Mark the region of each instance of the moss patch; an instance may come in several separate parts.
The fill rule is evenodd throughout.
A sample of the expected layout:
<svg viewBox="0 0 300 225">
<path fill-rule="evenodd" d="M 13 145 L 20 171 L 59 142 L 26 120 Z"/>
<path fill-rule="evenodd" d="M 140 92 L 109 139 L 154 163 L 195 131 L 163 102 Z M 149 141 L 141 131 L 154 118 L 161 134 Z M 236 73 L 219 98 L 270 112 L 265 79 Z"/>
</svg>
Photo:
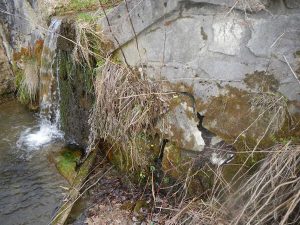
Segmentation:
<svg viewBox="0 0 300 225">
<path fill-rule="evenodd" d="M 87 11 L 96 10 L 99 8 L 99 0 L 70 0 L 68 4 L 64 5 L 62 5 L 56 8 L 56 14 L 60 15 L 69 13 L 74 12 L 83 12 Z M 104 8 L 108 9 L 117 5 L 122 1 L 120 0 L 113 1 L 111 0 L 100 0 Z"/>
<path fill-rule="evenodd" d="M 141 133 L 136 136 L 134 145 L 135 149 L 136 157 L 132 156 L 132 152 L 128 144 L 128 149 L 121 149 L 116 142 L 114 145 L 105 144 L 107 145 L 103 148 L 108 152 L 108 156 L 109 160 L 113 162 L 117 167 L 123 171 L 131 171 L 135 166 L 140 170 L 146 170 L 153 164 L 155 159 L 157 159 L 160 150 L 159 145 L 159 139 L 150 135 L 146 135 L 145 133 Z"/>
<path fill-rule="evenodd" d="M 252 74 L 246 74 L 246 79 L 245 77 L 244 81 L 249 88 L 264 92 L 273 92 L 278 90 L 279 86 L 279 81 L 271 74 L 266 73 L 268 72 L 262 71 L 256 71 Z"/>
<path fill-rule="evenodd" d="M 236 143 L 241 143 L 236 147 L 250 148 L 254 147 L 258 141 L 264 134 L 273 116 L 272 113 L 267 112 L 265 113 L 257 119 L 260 113 L 255 109 L 251 110 L 251 99 L 253 96 L 251 93 L 231 87 L 227 86 L 227 93 L 216 97 L 212 97 L 206 105 L 207 112 L 205 113 L 204 124 L 205 127 L 220 137 L 228 143 L 232 143 L 239 135 L 239 141 Z M 269 137 L 268 131 L 267 133 L 261 142 L 260 147 L 268 147 L 273 144 Z"/>
<path fill-rule="evenodd" d="M 67 179 L 70 184 L 72 183 L 77 174 L 76 169 L 77 161 L 78 163 L 81 157 L 81 152 L 80 150 L 76 150 L 70 149 L 66 147 L 67 148 L 63 148 L 60 152 L 54 154 L 53 156 L 53 160 L 60 174 Z"/>
</svg>

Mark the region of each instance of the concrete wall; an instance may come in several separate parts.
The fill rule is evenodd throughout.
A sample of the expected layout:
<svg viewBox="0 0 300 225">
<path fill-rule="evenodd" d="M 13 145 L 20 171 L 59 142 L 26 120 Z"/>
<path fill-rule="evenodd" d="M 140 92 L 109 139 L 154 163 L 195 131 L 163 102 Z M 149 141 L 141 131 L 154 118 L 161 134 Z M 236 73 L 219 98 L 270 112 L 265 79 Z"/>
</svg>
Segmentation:
<svg viewBox="0 0 300 225">
<path fill-rule="evenodd" d="M 227 141 L 232 141 L 246 129 L 253 143 L 263 135 L 267 127 L 278 126 L 273 130 L 279 130 L 285 123 L 286 116 L 274 120 L 280 120 L 280 125 L 273 123 L 274 112 L 268 109 L 260 119 L 256 120 L 262 108 L 269 104 L 275 104 L 279 110 L 285 108 L 290 113 L 299 116 L 300 106 L 300 5 L 298 0 L 250 1 L 240 1 L 237 5 L 235 0 L 163 0 L 128 0 L 128 10 L 124 2 L 108 14 L 109 25 L 106 18 L 99 21 L 107 38 L 114 43 L 113 53 L 122 57 L 120 49 L 124 52 L 127 63 L 131 66 L 141 68 L 148 78 L 163 82 L 172 91 L 188 92 L 194 97 L 197 111 L 205 116 L 203 124 L 211 131 L 219 135 Z M 197 139 L 199 135 L 195 132 L 190 132 L 193 128 L 178 132 L 184 135 L 178 139 L 170 134 L 170 139 L 177 143 L 185 143 L 185 140 Z M 180 120 L 185 120 L 186 116 L 178 115 L 174 109 L 171 116 Z M 268 103 L 259 103 L 253 108 L 258 98 L 267 99 Z M 181 129 L 180 124 L 190 124 L 196 128 L 195 123 L 181 121 L 176 128 Z M 279 98 L 281 106 L 277 104 Z M 195 146 L 200 150 L 204 148 Z M 188 146 L 183 144 L 183 149 Z"/>
<path fill-rule="evenodd" d="M 114 37 L 110 35 L 107 25 L 106 20 L 102 20 L 102 24 L 106 27 L 105 31 L 118 49 L 117 39 L 124 51 L 128 63 L 133 66 L 143 66 L 149 76 L 159 79 L 158 74 L 164 79 L 177 82 L 180 80 L 193 88 L 196 96 L 206 100 L 211 96 L 219 95 L 221 84 L 222 88 L 227 85 L 249 90 L 249 88 L 245 82 L 246 74 L 252 74 L 256 71 L 264 71 L 275 78 L 279 83 L 278 91 L 291 100 L 300 100 L 300 87 L 286 61 L 287 60 L 295 72 L 300 67 L 296 52 L 300 50 L 300 13 L 299 2 L 295 0 L 275 1 L 263 1 L 264 5 L 258 1 L 248 1 L 247 5 L 237 5 L 236 9 L 231 9 L 236 1 L 201 0 L 191 1 L 170 1 L 148 0 L 144 1 L 128 1 L 130 16 L 135 32 L 139 38 L 136 44 L 135 37 L 124 3 L 108 15 Z M 198 82 L 207 81 L 206 85 Z M 244 6 L 247 10 L 241 10 Z"/>
</svg>

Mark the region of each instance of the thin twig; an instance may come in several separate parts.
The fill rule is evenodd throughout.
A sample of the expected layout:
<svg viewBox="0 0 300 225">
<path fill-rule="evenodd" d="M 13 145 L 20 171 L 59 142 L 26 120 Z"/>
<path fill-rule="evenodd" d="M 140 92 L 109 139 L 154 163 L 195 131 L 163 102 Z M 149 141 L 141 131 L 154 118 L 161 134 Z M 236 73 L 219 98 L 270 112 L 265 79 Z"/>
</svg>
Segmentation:
<svg viewBox="0 0 300 225">
<path fill-rule="evenodd" d="M 298 82 L 300 86 L 300 80 L 297 75 L 292 68 L 285 55 L 283 55 L 283 56 L 285 60 L 293 75 Z"/>
</svg>

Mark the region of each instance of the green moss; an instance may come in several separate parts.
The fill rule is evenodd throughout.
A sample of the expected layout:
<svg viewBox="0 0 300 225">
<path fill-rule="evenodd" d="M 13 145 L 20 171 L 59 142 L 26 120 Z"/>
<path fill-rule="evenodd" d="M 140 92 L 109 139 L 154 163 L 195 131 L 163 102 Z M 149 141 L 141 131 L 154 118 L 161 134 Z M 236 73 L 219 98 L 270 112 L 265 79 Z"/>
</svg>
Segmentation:
<svg viewBox="0 0 300 225">
<path fill-rule="evenodd" d="M 299 50 L 295 52 L 294 55 L 297 59 L 299 57 L 300 59 L 300 50 Z"/>
<path fill-rule="evenodd" d="M 97 60 L 96 66 L 98 67 L 102 67 L 105 63 L 105 59 L 103 58 L 101 58 Z"/>
<path fill-rule="evenodd" d="M 164 156 L 162 162 L 162 168 L 165 173 L 170 176 L 174 178 L 179 178 L 182 173 L 183 168 L 181 168 L 182 164 L 181 150 L 175 145 L 171 143 L 167 143 L 164 150 Z"/>
<path fill-rule="evenodd" d="M 99 4 L 99 1 L 97 0 L 71 0 L 67 6 L 66 8 L 70 11 L 70 10 L 79 11 L 83 9 L 87 9 Z"/>
<path fill-rule="evenodd" d="M 121 64 L 123 64 L 122 57 L 119 52 L 115 52 L 112 56 L 112 62 L 113 62 L 120 65 Z M 112 45 L 108 46 L 106 47 L 111 47 Z"/>
<path fill-rule="evenodd" d="M 92 14 L 88 13 L 80 13 L 77 15 L 77 19 L 85 22 L 90 22 L 94 19 L 95 19 Z"/>
<path fill-rule="evenodd" d="M 99 0 L 70 0 L 68 4 L 59 6 L 60 7 L 56 8 L 56 14 L 62 14 L 72 12 L 77 12 L 86 11 L 97 10 L 99 7 Z M 103 6 L 107 9 L 117 5 L 121 0 L 114 0 L 116 1 L 110 0 L 100 0 Z"/>
<path fill-rule="evenodd" d="M 74 179 L 77 174 L 76 169 L 77 161 L 78 163 L 81 157 L 81 151 L 77 150 L 73 150 L 66 148 L 65 148 L 55 156 L 54 159 L 57 168 L 61 175 L 66 178 L 69 182 L 70 183 L 72 183 Z"/>
<path fill-rule="evenodd" d="M 57 213 L 55 214 L 57 215 L 54 220 L 51 224 L 65 224 L 66 221 L 71 211 L 74 204 L 78 199 L 78 197 L 80 193 L 79 191 L 82 187 L 83 182 L 87 179 L 89 171 L 90 171 L 92 166 L 93 166 L 96 156 L 97 151 L 95 150 L 90 153 L 90 154 L 80 167 L 78 172 L 74 179 L 73 183 L 72 184 L 72 188 L 68 189 L 70 190 L 68 194 L 70 201 L 64 202 Z"/>
<path fill-rule="evenodd" d="M 159 155 L 160 149 L 160 145 L 159 138 L 143 133 L 139 133 L 141 134 L 137 134 L 133 144 L 128 144 L 124 150 L 124 145 L 120 145 L 112 141 L 106 140 L 108 141 L 102 144 L 101 149 L 105 150 L 108 157 L 109 161 L 113 164 L 121 171 L 130 175 L 131 179 L 140 184 L 146 183 L 148 177 L 152 175 L 152 172 L 158 172 L 156 165 L 156 161 Z M 112 145 L 109 143 L 115 143 Z"/>
</svg>

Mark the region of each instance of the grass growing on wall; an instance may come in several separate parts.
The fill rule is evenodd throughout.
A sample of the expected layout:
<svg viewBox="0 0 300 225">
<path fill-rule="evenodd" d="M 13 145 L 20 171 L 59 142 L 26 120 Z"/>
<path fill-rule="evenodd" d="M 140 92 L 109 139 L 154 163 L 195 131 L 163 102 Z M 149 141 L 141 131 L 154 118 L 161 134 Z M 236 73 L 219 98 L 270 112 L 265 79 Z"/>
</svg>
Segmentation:
<svg viewBox="0 0 300 225">
<path fill-rule="evenodd" d="M 74 10 L 80 10 L 86 8 L 88 8 L 94 5 L 96 5 L 100 2 L 97 0 L 71 0 L 69 4 L 69 7 Z"/>
<path fill-rule="evenodd" d="M 14 64 L 13 68 L 15 75 L 15 83 L 17 90 L 17 96 L 19 101 L 23 104 L 33 104 L 38 100 L 39 72 L 40 65 L 42 52 L 44 43 L 43 40 L 37 40 L 34 45 L 26 48 L 21 48 L 19 52 L 14 52 L 13 59 L 14 57 Z"/>
<path fill-rule="evenodd" d="M 122 1 L 120 0 L 77 0 L 70 0 L 68 4 L 57 8 L 57 13 L 60 14 L 67 12 L 74 11 L 79 12 L 84 11 L 88 11 L 97 10 L 99 7 L 100 9 L 100 1 L 102 5 L 102 6 L 106 8 L 111 8 L 117 5 Z"/>
</svg>

